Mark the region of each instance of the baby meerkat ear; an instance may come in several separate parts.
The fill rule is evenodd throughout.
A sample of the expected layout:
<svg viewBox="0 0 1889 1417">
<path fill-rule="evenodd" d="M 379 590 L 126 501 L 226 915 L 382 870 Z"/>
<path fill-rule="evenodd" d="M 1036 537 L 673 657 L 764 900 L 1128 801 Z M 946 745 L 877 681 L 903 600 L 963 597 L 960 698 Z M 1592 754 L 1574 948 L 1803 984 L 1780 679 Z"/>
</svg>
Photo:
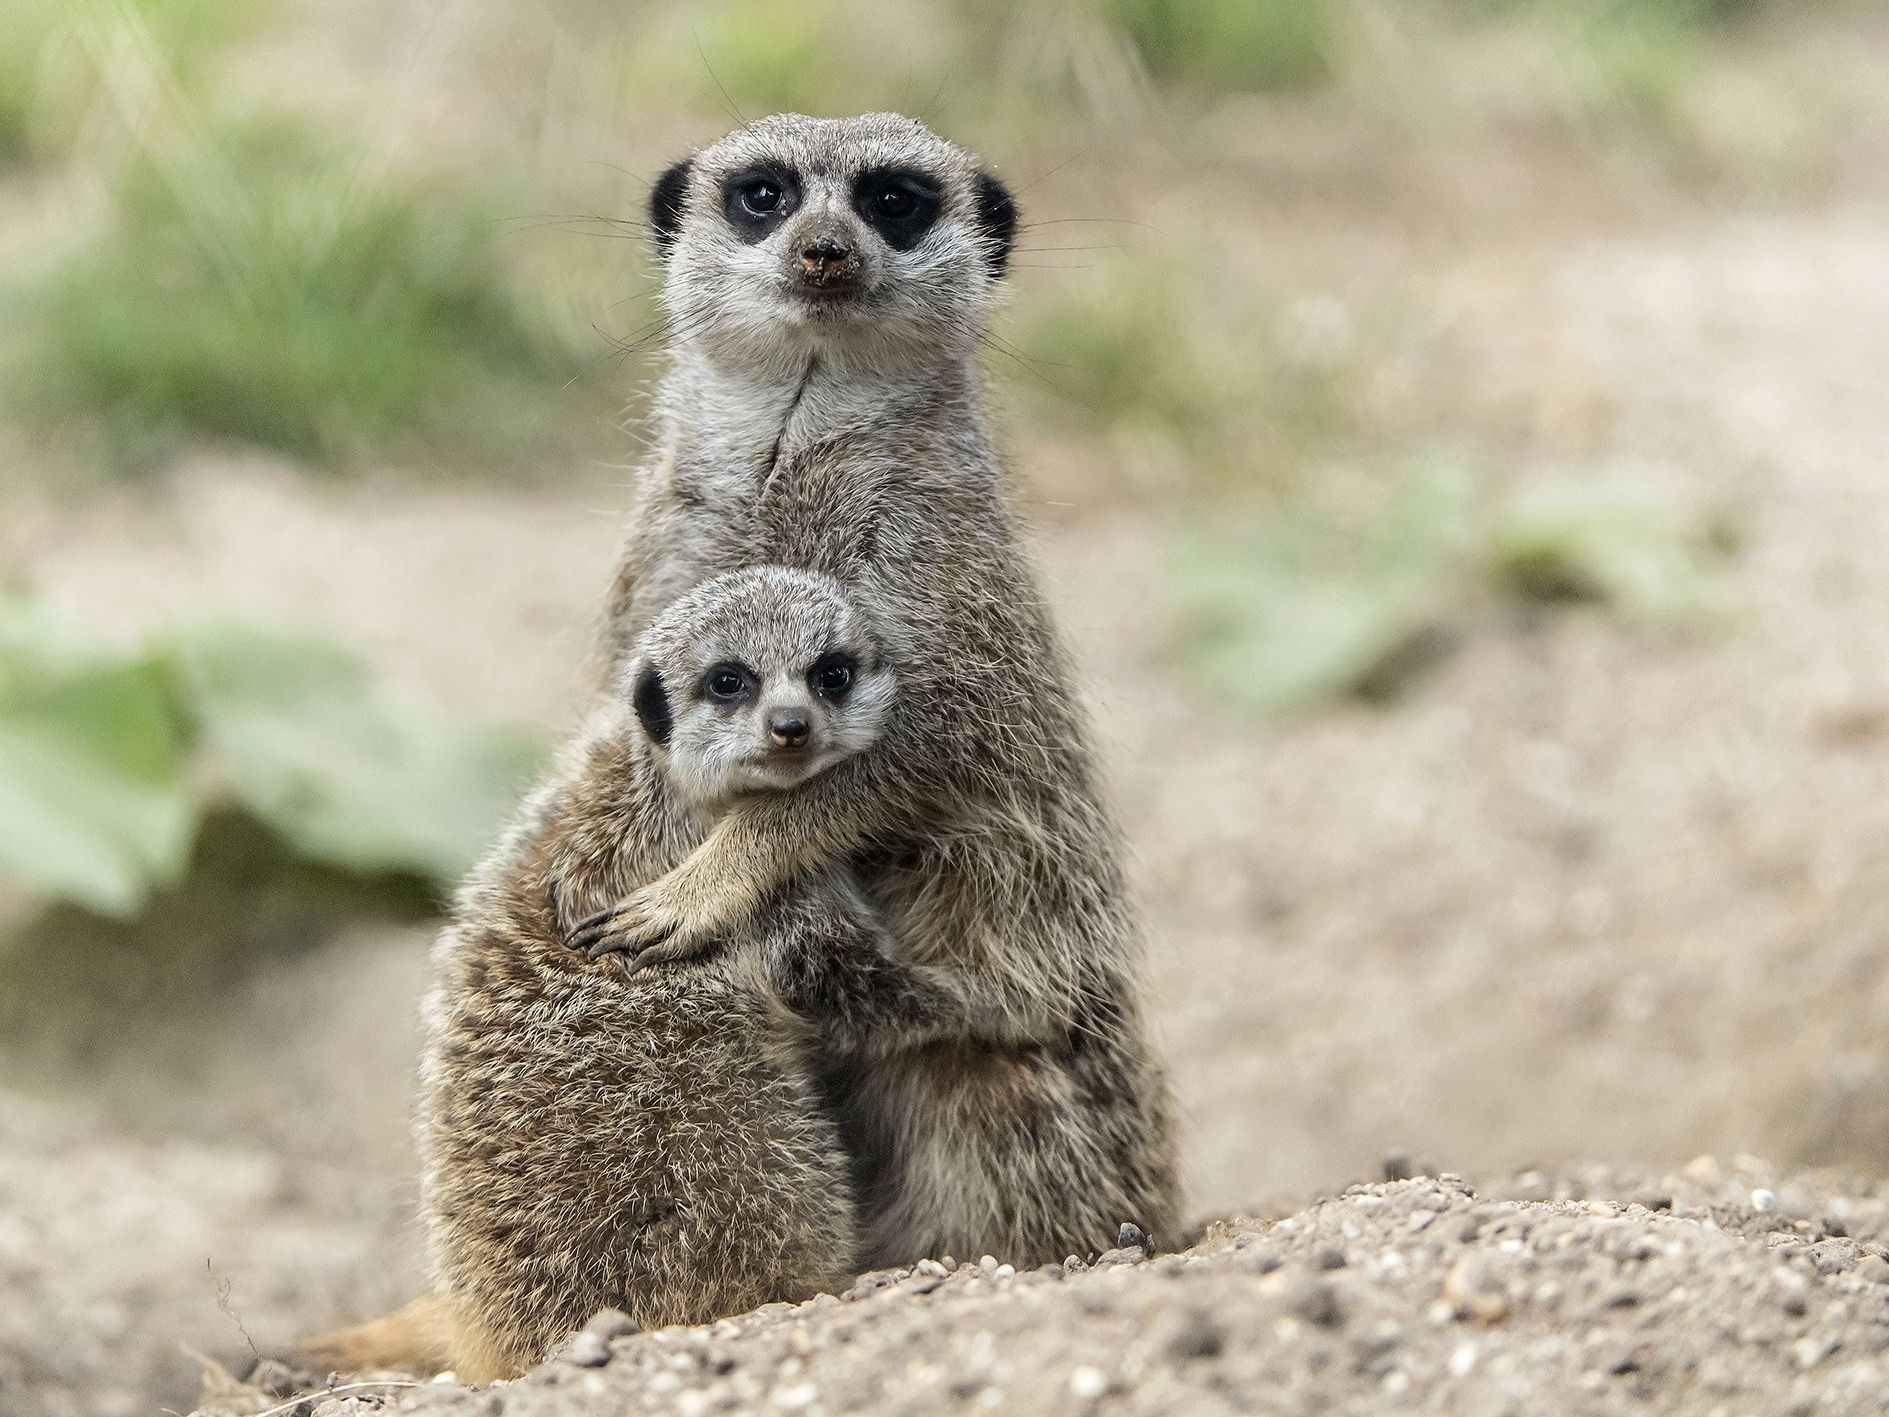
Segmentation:
<svg viewBox="0 0 1889 1417">
<path fill-rule="evenodd" d="M 673 716 L 668 694 L 660 674 L 652 664 L 645 663 L 639 671 L 635 680 L 632 699 L 634 710 L 643 729 L 657 747 L 667 748 L 673 727 Z"/>
<path fill-rule="evenodd" d="M 651 190 L 649 201 L 650 226 L 659 256 L 666 257 L 673 247 L 683 219 L 683 209 L 693 160 L 685 158 L 672 165 L 659 177 Z"/>
<path fill-rule="evenodd" d="M 979 172 L 976 181 L 976 219 L 988 245 L 988 256 L 993 276 L 1000 277 L 1005 274 L 1018 220 L 1018 209 L 1010 191 L 998 178 L 987 172 Z"/>
</svg>

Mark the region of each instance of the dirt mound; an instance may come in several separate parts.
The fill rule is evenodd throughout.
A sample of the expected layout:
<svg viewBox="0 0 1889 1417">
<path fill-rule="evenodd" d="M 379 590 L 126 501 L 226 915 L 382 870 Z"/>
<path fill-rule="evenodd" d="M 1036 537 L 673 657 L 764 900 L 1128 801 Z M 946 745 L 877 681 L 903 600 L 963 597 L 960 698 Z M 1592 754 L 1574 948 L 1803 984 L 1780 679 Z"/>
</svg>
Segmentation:
<svg viewBox="0 0 1889 1417">
<path fill-rule="evenodd" d="M 1815 1175 L 1781 1180 L 1753 1162 L 1728 1167 L 1706 1158 L 1673 1175 L 1592 1168 L 1551 1178 L 1532 1172 L 1481 1188 L 1450 1175 L 1361 1185 L 1286 1218 L 1217 1221 L 1189 1250 L 1148 1257 L 1139 1246 L 1019 1274 L 991 1259 L 868 1274 L 848 1292 L 694 1328 L 632 1334 L 622 1316 L 604 1315 L 551 1362 L 515 1382 L 478 1392 L 443 1382 L 315 1396 L 308 1417 L 387 1410 L 576 1417 L 580 1414 L 758 1412 L 916 1414 L 971 1411 L 1148 1413 L 1433 1411 L 1454 1413 L 1880 1413 L 1889 1369 L 1889 1191 Z M 203 1417 L 255 1414 L 283 1396 L 251 1388 L 220 1393 Z"/>
</svg>

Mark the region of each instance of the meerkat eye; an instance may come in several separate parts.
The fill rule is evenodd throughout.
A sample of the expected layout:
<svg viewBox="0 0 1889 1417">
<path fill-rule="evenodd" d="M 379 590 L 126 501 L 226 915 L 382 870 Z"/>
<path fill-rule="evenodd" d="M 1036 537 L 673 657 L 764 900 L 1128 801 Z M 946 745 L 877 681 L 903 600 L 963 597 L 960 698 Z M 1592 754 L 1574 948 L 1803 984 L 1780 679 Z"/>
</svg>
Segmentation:
<svg viewBox="0 0 1889 1417">
<path fill-rule="evenodd" d="M 814 691 L 823 697 L 836 700 L 842 698 L 851 688 L 856 670 L 853 662 L 845 656 L 831 656 L 817 663 L 809 674 L 809 682 Z"/>
<path fill-rule="evenodd" d="M 880 215 L 893 220 L 902 220 L 909 217 L 918 209 L 918 199 L 912 193 L 900 188 L 888 188 L 878 193 L 873 200 L 876 210 Z"/>
<path fill-rule="evenodd" d="M 748 169 L 729 178 L 723 188 L 723 209 L 726 219 L 746 243 L 753 244 L 765 239 L 791 214 L 798 202 L 798 189 L 791 175 L 779 169 Z"/>
<path fill-rule="evenodd" d="M 738 195 L 743 206 L 749 211 L 757 215 L 766 215 L 776 211 L 782 200 L 782 194 L 779 188 L 770 181 L 763 179 L 748 184 L 740 189 Z"/>
<path fill-rule="evenodd" d="M 711 668 L 703 678 L 703 689 L 710 698 L 725 702 L 737 701 L 748 695 L 752 684 L 752 678 L 741 666 L 733 664 L 722 664 Z"/>
<path fill-rule="evenodd" d="M 917 244 L 934 223 L 942 207 L 942 194 L 937 185 L 920 172 L 904 169 L 881 169 L 863 173 L 857 181 L 853 197 L 855 211 L 895 250 L 908 250 Z"/>
</svg>

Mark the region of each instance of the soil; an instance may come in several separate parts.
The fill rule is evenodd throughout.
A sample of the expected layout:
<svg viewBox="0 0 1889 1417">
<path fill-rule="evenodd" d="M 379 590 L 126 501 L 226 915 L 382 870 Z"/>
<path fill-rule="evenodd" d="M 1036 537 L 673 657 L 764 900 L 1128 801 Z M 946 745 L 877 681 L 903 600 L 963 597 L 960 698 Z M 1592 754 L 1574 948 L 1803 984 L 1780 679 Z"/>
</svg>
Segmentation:
<svg viewBox="0 0 1889 1417">
<path fill-rule="evenodd" d="M 986 1411 L 1147 1414 L 1444 1412 L 1469 1417 L 1535 1413 L 1879 1413 L 1889 1370 L 1889 1203 L 1881 1191 L 1814 1176 L 1787 1177 L 1701 1158 L 1674 1175 L 1579 1167 L 1551 1178 L 1536 1172 L 1475 1188 L 1454 1175 L 1357 1186 L 1283 1219 L 1217 1221 L 1193 1248 L 1150 1258 L 1139 1245 L 1018 1275 L 992 1258 L 868 1274 L 845 1294 L 767 1308 L 706 1327 L 637 1334 L 621 1314 L 606 1313 L 525 1378 L 473 1392 L 444 1377 L 430 1384 L 336 1389 L 298 1408 L 319 1417 L 386 1411 L 580 1417 L 584 1414 L 759 1412 L 918 1414 Z M 220 1382 L 202 1417 L 235 1417 L 270 1407 L 297 1379 L 273 1370 L 273 1391 Z"/>
</svg>

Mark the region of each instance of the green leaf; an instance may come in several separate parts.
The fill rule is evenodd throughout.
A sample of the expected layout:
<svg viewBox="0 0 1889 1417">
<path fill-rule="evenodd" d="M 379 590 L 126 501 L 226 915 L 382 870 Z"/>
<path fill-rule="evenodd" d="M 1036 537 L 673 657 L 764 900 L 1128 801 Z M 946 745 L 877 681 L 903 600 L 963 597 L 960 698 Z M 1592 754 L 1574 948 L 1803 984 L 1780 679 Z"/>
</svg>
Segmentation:
<svg viewBox="0 0 1889 1417">
<path fill-rule="evenodd" d="M 1285 508 L 1266 523 L 1183 540 L 1173 545 L 1172 584 L 1180 614 L 1179 647 L 1190 662 L 1231 697 L 1268 712 L 1294 712 L 1335 697 L 1381 695 L 1416 664 L 1458 577 L 1469 520 L 1469 482 L 1447 468 L 1410 473 L 1393 487 L 1364 498 L 1365 512 L 1348 516 L 1316 504 Z"/>
<path fill-rule="evenodd" d="M 1723 569 L 1731 547 L 1725 521 L 1686 497 L 1673 482 L 1651 473 L 1630 471 L 1542 483 L 1516 493 L 1499 515 L 1489 537 L 1489 562 L 1496 576 L 1516 593 L 1537 600 L 1597 600 L 1650 620 L 1679 621 L 1724 612 L 1731 607 Z"/>
<path fill-rule="evenodd" d="M 330 641 L 210 623 L 187 630 L 177 640 L 183 673 L 206 745 L 241 802 L 309 856 L 362 872 L 410 872 L 442 883 L 455 881 L 491 840 L 536 764 L 536 747 L 525 735 L 505 729 L 456 727 L 423 707 L 387 694 L 357 658 Z"/>
<path fill-rule="evenodd" d="M 151 658 L 118 658 L 82 650 L 44 620 L 14 609 L 0 616 L 0 870 L 29 888 L 114 916 L 135 915 L 153 886 L 172 883 L 182 875 L 200 814 L 188 775 L 186 739 L 162 664 Z"/>
</svg>

